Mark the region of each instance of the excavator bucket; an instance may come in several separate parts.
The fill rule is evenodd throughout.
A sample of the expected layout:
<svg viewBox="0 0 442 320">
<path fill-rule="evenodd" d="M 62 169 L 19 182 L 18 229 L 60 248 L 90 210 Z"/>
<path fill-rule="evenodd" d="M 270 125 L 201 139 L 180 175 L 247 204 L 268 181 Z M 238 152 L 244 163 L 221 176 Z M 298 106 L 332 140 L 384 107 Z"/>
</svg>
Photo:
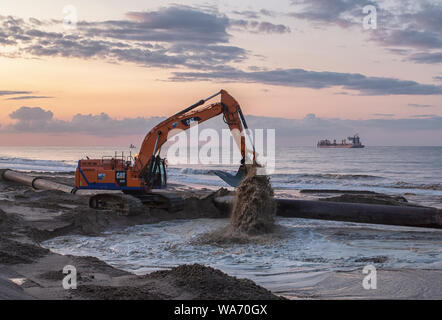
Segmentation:
<svg viewBox="0 0 442 320">
<path fill-rule="evenodd" d="M 213 170 L 211 171 L 215 174 L 228 184 L 233 187 L 237 187 L 247 174 L 246 169 L 242 166 L 241 165 L 236 174 L 237 175 L 233 175 L 224 171 L 218 170 Z"/>
</svg>

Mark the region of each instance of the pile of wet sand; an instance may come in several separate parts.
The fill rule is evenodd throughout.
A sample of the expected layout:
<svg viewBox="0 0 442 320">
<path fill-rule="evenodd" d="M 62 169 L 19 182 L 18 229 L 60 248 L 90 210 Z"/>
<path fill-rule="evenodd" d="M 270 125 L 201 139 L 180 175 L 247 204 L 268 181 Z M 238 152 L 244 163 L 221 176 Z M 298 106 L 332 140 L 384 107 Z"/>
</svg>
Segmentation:
<svg viewBox="0 0 442 320">
<path fill-rule="evenodd" d="M 14 239 L 20 237 L 14 230 L 21 221 L 20 219 L 6 213 L 0 209 L 0 264 L 30 263 L 36 259 L 47 254 L 49 250 L 27 243 L 20 242 Z"/>
<path fill-rule="evenodd" d="M 280 298 L 276 296 L 266 289 L 257 285 L 252 281 L 248 279 L 240 279 L 228 275 L 217 269 L 198 264 L 182 265 L 166 271 L 158 271 L 146 276 L 152 279 L 160 279 L 169 283 L 173 283 L 176 287 L 189 289 L 197 295 L 192 298 L 199 299 L 230 299 L 237 300 L 262 299 L 271 300 Z"/>
<path fill-rule="evenodd" d="M 0 264 L 8 264 L 27 263 L 31 263 L 37 259 L 46 255 L 50 251 L 44 248 L 34 245 L 20 242 L 9 239 L 5 237 L 0 236 Z"/>
<path fill-rule="evenodd" d="M 241 300 L 248 300 L 252 299 L 263 300 L 269 300 L 282 299 L 276 296 L 266 289 L 257 285 L 253 281 L 246 279 L 240 279 L 228 275 L 219 270 L 199 264 L 193 264 L 191 265 L 181 265 L 168 270 L 153 272 L 153 273 L 135 278 L 121 286 L 83 285 L 78 288 L 77 294 L 90 299 L 145 300 L 182 299 L 210 300 L 213 299 L 224 300 L 228 299 Z"/>
</svg>

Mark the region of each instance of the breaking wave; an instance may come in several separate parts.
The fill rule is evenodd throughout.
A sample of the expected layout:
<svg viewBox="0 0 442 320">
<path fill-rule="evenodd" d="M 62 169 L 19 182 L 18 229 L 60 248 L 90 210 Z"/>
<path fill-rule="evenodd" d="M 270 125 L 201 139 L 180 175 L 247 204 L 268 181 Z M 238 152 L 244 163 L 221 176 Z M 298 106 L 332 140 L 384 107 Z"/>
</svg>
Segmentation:
<svg viewBox="0 0 442 320">
<path fill-rule="evenodd" d="M 76 165 L 70 162 L 66 161 L 42 160 L 29 159 L 25 158 L 5 157 L 0 157 L 0 168 L 3 169 L 9 168 L 10 169 L 26 171 L 36 171 L 59 172 L 68 172 L 75 171 Z"/>
<path fill-rule="evenodd" d="M 405 189 L 412 189 L 427 190 L 431 190 L 442 191 L 442 184 L 416 184 L 408 183 L 400 181 L 401 182 L 397 182 L 391 186 L 392 188 Z"/>
<path fill-rule="evenodd" d="M 315 179 L 340 180 L 357 180 L 368 179 L 370 180 L 383 179 L 383 177 L 371 175 L 355 174 L 296 174 L 292 175 L 280 175 L 283 176 L 293 179 L 286 182 L 297 182 L 298 179 L 304 179 L 306 178 Z M 274 176 L 279 176 L 278 174 Z"/>
</svg>

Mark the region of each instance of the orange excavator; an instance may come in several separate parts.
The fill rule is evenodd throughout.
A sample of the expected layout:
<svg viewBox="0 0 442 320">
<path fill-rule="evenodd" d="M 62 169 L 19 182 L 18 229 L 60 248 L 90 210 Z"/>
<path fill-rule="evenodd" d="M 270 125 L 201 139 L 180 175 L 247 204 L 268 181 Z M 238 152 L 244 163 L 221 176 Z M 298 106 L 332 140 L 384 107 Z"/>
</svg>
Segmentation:
<svg viewBox="0 0 442 320">
<path fill-rule="evenodd" d="M 224 90 L 221 91 L 188 107 L 165 120 L 153 128 L 145 137 L 137 157 L 116 157 L 97 159 L 85 159 L 79 160 L 75 178 L 76 189 L 110 190 L 123 191 L 118 193 L 109 192 L 95 195 L 90 198 L 90 207 L 97 209 L 116 209 L 128 215 L 144 206 L 164 208 L 173 211 L 180 210 L 183 201 L 175 193 L 165 190 L 167 182 L 165 159 L 160 157 L 161 148 L 167 140 L 182 130 L 188 130 L 192 123 L 201 123 L 222 114 L 224 122 L 228 125 L 235 141 L 240 150 L 242 158 L 240 168 L 235 176 L 225 172 L 215 170 L 214 173 L 230 185 L 236 187 L 245 175 L 247 171 L 246 163 L 253 163 L 255 159 L 255 150 L 251 151 L 246 149 L 245 136 L 245 131 L 248 127 L 240 106 L 237 101 Z M 221 101 L 201 108 L 197 108 L 221 94 Z"/>
</svg>

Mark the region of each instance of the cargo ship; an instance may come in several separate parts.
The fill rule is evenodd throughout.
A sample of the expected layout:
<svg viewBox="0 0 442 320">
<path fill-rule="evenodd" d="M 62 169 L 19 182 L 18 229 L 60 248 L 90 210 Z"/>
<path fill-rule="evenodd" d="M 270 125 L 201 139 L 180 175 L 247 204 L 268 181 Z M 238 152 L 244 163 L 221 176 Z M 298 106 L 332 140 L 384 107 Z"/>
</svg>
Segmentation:
<svg viewBox="0 0 442 320">
<path fill-rule="evenodd" d="M 321 140 L 317 143 L 317 147 L 320 148 L 364 148 L 365 146 L 361 144 L 360 137 L 356 133 L 353 137 L 349 137 L 345 139 L 341 140 L 340 144 L 336 142 L 336 138 L 332 143 L 331 140 Z M 347 139 L 351 142 L 347 143 Z"/>
</svg>

